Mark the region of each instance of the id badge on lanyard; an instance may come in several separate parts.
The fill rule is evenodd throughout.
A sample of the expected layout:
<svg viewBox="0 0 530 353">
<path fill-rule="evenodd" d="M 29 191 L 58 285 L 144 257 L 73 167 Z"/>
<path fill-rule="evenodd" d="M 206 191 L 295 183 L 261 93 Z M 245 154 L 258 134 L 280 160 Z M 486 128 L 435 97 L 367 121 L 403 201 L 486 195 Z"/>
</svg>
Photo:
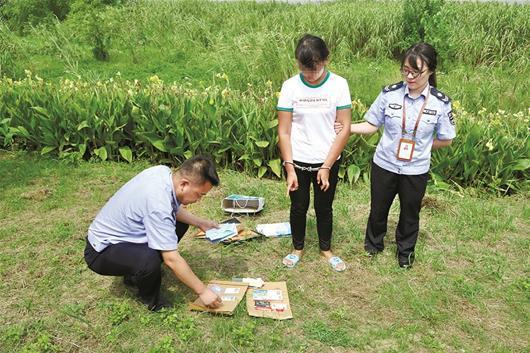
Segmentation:
<svg viewBox="0 0 530 353">
<path fill-rule="evenodd" d="M 415 146 L 415 140 L 417 129 L 419 125 L 422 116 L 429 97 L 428 93 L 418 115 L 414 128 L 413 133 L 412 139 L 403 138 L 406 133 L 406 117 L 405 96 L 403 99 L 402 127 L 402 136 L 399 141 L 397 153 L 396 158 L 402 161 L 411 161 L 412 159 Z"/>
</svg>

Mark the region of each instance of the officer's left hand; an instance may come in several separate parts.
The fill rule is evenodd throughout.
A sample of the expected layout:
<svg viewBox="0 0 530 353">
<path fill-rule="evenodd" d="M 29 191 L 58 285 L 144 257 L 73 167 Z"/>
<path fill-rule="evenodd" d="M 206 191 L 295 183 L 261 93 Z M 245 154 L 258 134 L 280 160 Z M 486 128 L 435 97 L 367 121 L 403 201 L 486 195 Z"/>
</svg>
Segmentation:
<svg viewBox="0 0 530 353">
<path fill-rule="evenodd" d="M 342 123 L 335 121 L 334 126 L 335 133 L 338 135 L 342 130 L 343 128 L 344 127 Z"/>
<path fill-rule="evenodd" d="M 219 224 L 216 222 L 208 220 L 201 220 L 197 225 L 201 230 L 205 232 L 210 229 L 215 228 L 219 228 Z"/>
<path fill-rule="evenodd" d="M 328 169 L 319 169 L 318 173 L 317 174 L 317 182 L 320 186 L 320 188 L 322 191 L 326 191 L 328 190 L 330 185 L 329 182 L 329 176 L 330 170 Z"/>
</svg>

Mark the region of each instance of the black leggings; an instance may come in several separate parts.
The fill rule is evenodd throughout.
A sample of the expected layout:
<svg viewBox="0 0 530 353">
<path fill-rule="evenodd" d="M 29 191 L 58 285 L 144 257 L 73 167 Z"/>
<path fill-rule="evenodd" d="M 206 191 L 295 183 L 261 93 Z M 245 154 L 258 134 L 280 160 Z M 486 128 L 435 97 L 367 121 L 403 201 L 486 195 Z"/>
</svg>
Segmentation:
<svg viewBox="0 0 530 353">
<path fill-rule="evenodd" d="M 115 276 L 129 276 L 133 278 L 135 284 L 138 288 L 138 295 L 143 302 L 147 304 L 149 308 L 156 306 L 159 302 L 159 298 L 161 281 L 161 269 L 162 257 L 160 251 L 149 248 L 147 243 L 137 244 L 127 242 L 110 245 L 101 252 L 95 251 L 87 239 L 84 255 L 85 260 L 89 268 L 100 275 Z M 189 225 L 183 223 L 177 222 L 176 232 L 179 242 L 189 227 Z"/>
<path fill-rule="evenodd" d="M 333 214 L 333 210 L 332 205 L 338 180 L 339 161 L 336 161 L 330 170 L 329 181 L 330 185 L 327 191 L 322 191 L 317 181 L 317 175 L 318 171 L 311 172 L 302 170 L 295 168 L 296 173 L 298 180 L 298 189 L 290 193 L 291 204 L 290 213 L 290 220 L 292 235 L 293 246 L 295 250 L 303 250 L 304 244 L 306 229 L 306 216 L 309 205 L 310 197 L 310 185 L 313 184 L 314 198 L 314 206 L 317 222 L 317 229 L 319 240 L 319 246 L 321 251 L 330 251 L 331 245 Z M 309 164 L 295 161 L 294 163 L 303 167 L 318 167 L 322 164 Z"/>
</svg>

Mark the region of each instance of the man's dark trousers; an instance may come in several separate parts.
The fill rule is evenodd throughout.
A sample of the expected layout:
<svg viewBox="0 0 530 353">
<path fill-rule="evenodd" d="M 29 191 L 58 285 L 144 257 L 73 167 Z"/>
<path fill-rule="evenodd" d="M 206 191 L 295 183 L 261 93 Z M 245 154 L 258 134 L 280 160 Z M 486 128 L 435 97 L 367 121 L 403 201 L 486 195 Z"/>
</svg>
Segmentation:
<svg viewBox="0 0 530 353">
<path fill-rule="evenodd" d="M 161 280 L 161 269 L 162 257 L 160 251 L 151 249 L 146 244 L 120 243 L 109 246 L 99 253 L 95 251 L 87 239 L 84 256 L 89 268 L 100 275 L 117 276 L 123 276 L 131 280 L 138 289 L 138 295 L 141 301 L 145 303 L 151 311 L 159 304 Z M 179 242 L 189 227 L 189 225 L 177 221 L 176 228 L 176 232 Z"/>
</svg>

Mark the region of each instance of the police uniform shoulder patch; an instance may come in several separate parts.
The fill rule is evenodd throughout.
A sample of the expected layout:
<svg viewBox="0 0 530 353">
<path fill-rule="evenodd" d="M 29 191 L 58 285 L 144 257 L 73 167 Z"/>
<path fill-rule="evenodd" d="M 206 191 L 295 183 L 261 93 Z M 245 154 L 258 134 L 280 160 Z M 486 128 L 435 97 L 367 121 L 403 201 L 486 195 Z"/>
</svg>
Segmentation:
<svg viewBox="0 0 530 353">
<path fill-rule="evenodd" d="M 437 90 L 435 87 L 431 87 L 430 94 L 440 100 L 445 103 L 448 103 L 452 100 L 442 92 Z"/>
<path fill-rule="evenodd" d="M 402 87 L 403 87 L 404 83 L 405 82 L 401 81 L 400 82 L 386 86 L 383 88 L 383 92 L 385 93 L 396 90 Z"/>
<path fill-rule="evenodd" d="M 451 110 L 447 115 L 449 120 L 452 125 L 455 125 L 455 119 L 454 121 L 453 111 Z"/>
</svg>

